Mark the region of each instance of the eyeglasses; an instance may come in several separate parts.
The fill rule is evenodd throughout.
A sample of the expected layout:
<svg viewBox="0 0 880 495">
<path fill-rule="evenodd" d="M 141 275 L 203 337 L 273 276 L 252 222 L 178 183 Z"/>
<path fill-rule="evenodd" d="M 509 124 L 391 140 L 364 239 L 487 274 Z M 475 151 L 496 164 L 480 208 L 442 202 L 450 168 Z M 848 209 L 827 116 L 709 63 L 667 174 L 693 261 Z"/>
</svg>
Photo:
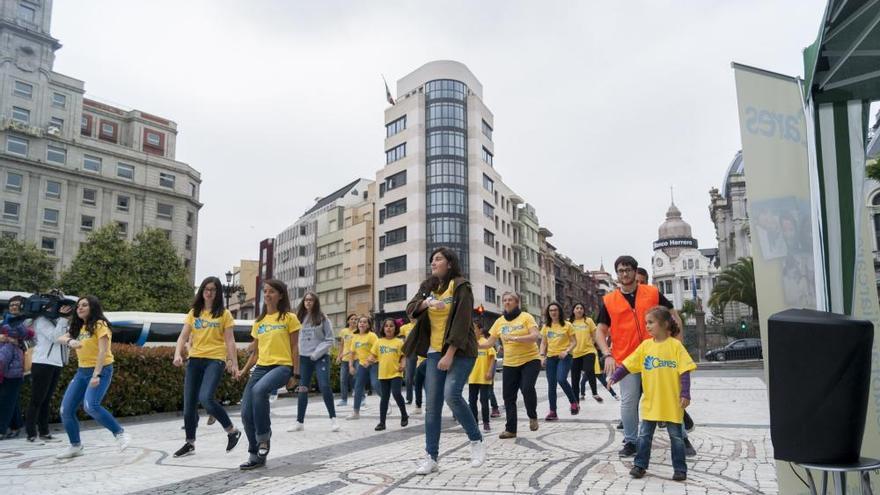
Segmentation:
<svg viewBox="0 0 880 495">
<path fill-rule="evenodd" d="M 634 269 L 630 268 L 620 268 L 622 269 L 618 269 L 617 272 L 619 274 L 623 274 L 634 273 L 635 271 Z"/>
</svg>

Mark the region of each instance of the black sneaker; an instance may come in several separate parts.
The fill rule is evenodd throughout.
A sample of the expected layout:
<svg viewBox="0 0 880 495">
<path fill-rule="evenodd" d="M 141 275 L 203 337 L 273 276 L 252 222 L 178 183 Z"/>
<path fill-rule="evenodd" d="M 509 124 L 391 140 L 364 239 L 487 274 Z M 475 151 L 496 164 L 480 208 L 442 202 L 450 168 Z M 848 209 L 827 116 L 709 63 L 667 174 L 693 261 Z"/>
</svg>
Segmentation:
<svg viewBox="0 0 880 495">
<path fill-rule="evenodd" d="M 173 457 L 177 458 L 193 454 L 195 449 L 194 445 L 188 442 L 187 441 L 184 445 L 173 454 Z"/>
<path fill-rule="evenodd" d="M 686 457 L 693 457 L 697 455 L 696 451 L 689 440 L 689 439 L 685 438 L 684 440 L 685 452 Z"/>
<path fill-rule="evenodd" d="M 639 479 L 640 478 L 641 478 L 645 475 L 646 471 L 645 469 L 637 466 L 633 466 L 633 467 L 630 471 L 630 473 L 631 477 Z"/>
<path fill-rule="evenodd" d="M 400 424 L 401 427 L 405 427 L 408 426 L 408 415 L 401 417 Z"/>
<path fill-rule="evenodd" d="M 57 438 L 50 434 L 45 434 L 47 435 L 40 435 L 39 438 L 42 441 L 48 443 L 52 443 L 59 442 L 62 440 L 59 438 Z"/>
<path fill-rule="evenodd" d="M 386 429 L 386 425 L 384 423 L 380 423 L 373 429 L 376 431 L 382 431 Z"/>
<path fill-rule="evenodd" d="M 234 449 L 238 442 L 241 436 L 241 431 L 237 430 L 227 434 L 227 444 L 226 451 L 227 453 Z"/>
<path fill-rule="evenodd" d="M 31 443 L 35 443 L 37 438 L 36 436 L 28 436 L 26 439 L 27 442 Z"/>
<path fill-rule="evenodd" d="M 624 429 L 622 421 L 619 421 L 616 427 L 617 430 L 622 430 Z"/>
<path fill-rule="evenodd" d="M 619 452 L 619 457 L 630 457 L 635 455 L 637 451 L 635 444 L 631 443 L 625 443 L 623 447 Z"/>
<path fill-rule="evenodd" d="M 264 467 L 266 463 L 266 458 L 261 456 L 252 454 L 247 462 L 240 465 L 240 470 L 250 470 L 262 467 Z"/>
<path fill-rule="evenodd" d="M 677 481 L 684 481 L 688 478 L 685 472 L 675 472 L 673 475 L 672 480 Z"/>
</svg>

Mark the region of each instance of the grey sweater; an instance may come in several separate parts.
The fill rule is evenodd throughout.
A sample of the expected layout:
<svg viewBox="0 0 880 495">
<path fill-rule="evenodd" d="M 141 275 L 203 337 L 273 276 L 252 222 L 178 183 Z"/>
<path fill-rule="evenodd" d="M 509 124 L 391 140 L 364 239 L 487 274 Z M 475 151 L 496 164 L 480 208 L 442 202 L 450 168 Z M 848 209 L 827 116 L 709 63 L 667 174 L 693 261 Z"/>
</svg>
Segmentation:
<svg viewBox="0 0 880 495">
<path fill-rule="evenodd" d="M 318 360 L 328 353 L 335 341 L 335 335 L 329 321 L 325 316 L 319 323 L 314 323 L 305 317 L 299 332 L 299 352 L 300 356 L 308 357 L 313 360 Z"/>
</svg>

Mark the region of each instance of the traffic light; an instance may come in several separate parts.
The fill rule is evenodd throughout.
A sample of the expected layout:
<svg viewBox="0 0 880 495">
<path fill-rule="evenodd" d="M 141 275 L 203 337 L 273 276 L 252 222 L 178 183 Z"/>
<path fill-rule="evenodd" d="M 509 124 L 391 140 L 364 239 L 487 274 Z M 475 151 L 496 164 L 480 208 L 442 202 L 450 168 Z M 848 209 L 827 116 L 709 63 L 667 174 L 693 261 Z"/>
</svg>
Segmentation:
<svg viewBox="0 0 880 495">
<path fill-rule="evenodd" d="M 745 321 L 747 320 L 741 320 L 740 323 L 740 329 L 742 332 L 746 332 L 748 329 L 748 323 Z"/>
<path fill-rule="evenodd" d="M 475 310 L 478 315 L 483 315 L 483 314 L 485 310 L 483 304 L 480 304 Z"/>
</svg>

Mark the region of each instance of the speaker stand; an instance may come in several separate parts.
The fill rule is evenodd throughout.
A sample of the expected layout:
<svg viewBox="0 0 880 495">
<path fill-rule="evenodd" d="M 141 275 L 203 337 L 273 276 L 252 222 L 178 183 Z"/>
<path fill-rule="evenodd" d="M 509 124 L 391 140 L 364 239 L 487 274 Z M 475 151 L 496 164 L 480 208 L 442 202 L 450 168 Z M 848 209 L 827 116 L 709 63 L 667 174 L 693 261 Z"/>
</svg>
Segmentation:
<svg viewBox="0 0 880 495">
<path fill-rule="evenodd" d="M 846 474 L 849 472 L 858 473 L 860 480 L 860 491 L 862 495 L 873 495 L 870 480 L 870 471 L 880 470 L 880 460 L 862 457 L 858 462 L 849 464 L 819 464 L 801 463 L 797 465 L 805 469 L 807 476 L 811 495 L 820 495 L 817 491 L 813 476 L 811 470 L 815 470 L 822 473 L 821 495 L 827 495 L 827 482 L 829 474 L 832 476 L 832 481 L 835 495 L 846 495 Z"/>
</svg>

